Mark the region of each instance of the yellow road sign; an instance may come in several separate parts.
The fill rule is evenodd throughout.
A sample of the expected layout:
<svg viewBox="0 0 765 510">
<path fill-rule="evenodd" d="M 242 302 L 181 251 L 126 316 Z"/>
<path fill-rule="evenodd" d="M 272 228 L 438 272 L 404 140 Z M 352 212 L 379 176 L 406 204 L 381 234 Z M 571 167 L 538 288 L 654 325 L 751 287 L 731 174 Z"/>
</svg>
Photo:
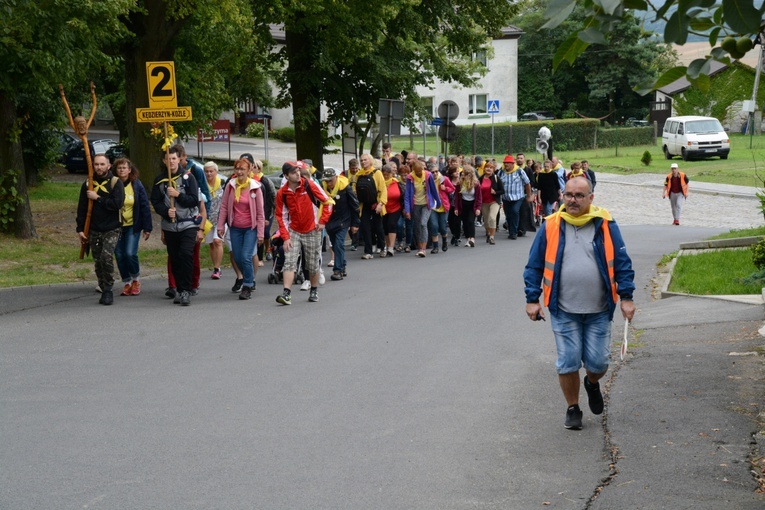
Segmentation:
<svg viewBox="0 0 765 510">
<path fill-rule="evenodd" d="M 191 107 L 177 107 L 173 108 L 136 108 L 137 120 L 139 122 L 152 122 L 175 121 L 188 121 L 192 120 L 192 111 Z"/>
<path fill-rule="evenodd" d="M 176 108 L 177 104 L 176 87 L 174 65 L 174 61 L 166 61 L 164 62 L 147 62 L 146 67 L 148 88 L 149 104 L 149 108 Z"/>
</svg>

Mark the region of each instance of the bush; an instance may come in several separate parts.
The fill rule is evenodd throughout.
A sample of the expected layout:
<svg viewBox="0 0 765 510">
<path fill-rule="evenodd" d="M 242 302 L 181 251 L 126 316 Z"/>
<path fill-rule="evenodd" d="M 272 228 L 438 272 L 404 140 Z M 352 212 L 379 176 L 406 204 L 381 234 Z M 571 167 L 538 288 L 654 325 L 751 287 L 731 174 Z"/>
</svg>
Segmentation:
<svg viewBox="0 0 765 510">
<path fill-rule="evenodd" d="M 646 166 L 649 166 L 652 160 L 652 156 L 650 152 L 651 151 L 645 150 L 641 158 L 641 162 Z"/>
<path fill-rule="evenodd" d="M 759 269 L 765 269 L 765 239 L 762 239 L 756 244 L 751 247 L 752 255 L 752 261 L 755 266 Z"/>
<path fill-rule="evenodd" d="M 245 136 L 255 138 L 262 138 L 264 135 L 264 125 L 259 123 L 252 123 L 247 126 Z"/>
<path fill-rule="evenodd" d="M 278 135 L 278 139 L 284 142 L 295 142 L 295 131 L 294 127 L 284 127 L 277 131 Z"/>
</svg>

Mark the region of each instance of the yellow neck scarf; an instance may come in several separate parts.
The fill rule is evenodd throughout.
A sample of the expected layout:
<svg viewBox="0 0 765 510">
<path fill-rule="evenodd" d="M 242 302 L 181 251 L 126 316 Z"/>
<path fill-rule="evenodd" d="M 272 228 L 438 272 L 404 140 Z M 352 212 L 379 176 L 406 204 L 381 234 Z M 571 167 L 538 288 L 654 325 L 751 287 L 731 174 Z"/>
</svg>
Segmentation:
<svg viewBox="0 0 765 510">
<path fill-rule="evenodd" d="M 239 183 L 238 179 L 236 182 L 235 197 L 236 202 L 240 202 L 241 192 L 244 188 L 249 188 L 250 184 L 250 182 L 249 177 L 243 184 L 239 184 Z"/>
<path fill-rule="evenodd" d="M 556 214 L 560 215 L 561 219 L 570 224 L 579 227 L 584 225 L 595 218 L 601 218 L 607 221 L 612 221 L 612 218 L 610 214 L 606 209 L 591 205 L 588 213 L 583 214 L 577 217 L 571 215 L 565 211 L 566 207 L 564 203 Z"/>
<path fill-rule="evenodd" d="M 214 195 L 220 188 L 222 180 L 219 176 L 216 176 L 213 186 L 211 190 L 211 195 Z"/>
<path fill-rule="evenodd" d="M 505 173 L 510 174 L 511 174 L 517 171 L 519 167 L 515 166 L 510 170 L 507 170 L 505 167 Z"/>
<path fill-rule="evenodd" d="M 396 181 L 398 180 L 394 177 L 389 178 L 391 179 L 386 179 L 385 182 L 386 188 L 390 186 L 392 182 Z"/>
<path fill-rule="evenodd" d="M 331 192 L 328 188 L 328 184 L 326 180 L 322 183 L 325 191 L 327 192 L 333 197 L 337 196 L 340 186 L 340 176 L 338 176 L 335 182 L 335 184 Z"/>
<path fill-rule="evenodd" d="M 578 173 L 572 171 L 570 175 L 571 178 L 575 177 L 584 176 L 584 172 L 580 170 Z"/>
</svg>

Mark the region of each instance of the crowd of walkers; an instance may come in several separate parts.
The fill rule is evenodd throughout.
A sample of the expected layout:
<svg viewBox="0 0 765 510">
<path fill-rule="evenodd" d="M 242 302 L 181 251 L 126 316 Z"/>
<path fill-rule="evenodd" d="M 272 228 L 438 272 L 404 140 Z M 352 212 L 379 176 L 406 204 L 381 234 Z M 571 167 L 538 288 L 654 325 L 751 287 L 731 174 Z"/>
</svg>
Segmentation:
<svg viewBox="0 0 765 510">
<path fill-rule="evenodd" d="M 339 281 L 347 277 L 346 239 L 350 233 L 350 251 L 360 251 L 362 261 L 412 253 L 421 259 L 460 246 L 475 248 L 477 228 L 482 228 L 486 244 L 495 245 L 499 232 L 506 232 L 510 241 L 535 231 L 542 217 L 554 212 L 568 179 L 583 175 L 595 189 L 595 176 L 585 161 L 572 163 L 567 171 L 556 158 L 539 163 L 521 153 L 505 156 L 501 163 L 489 158 L 456 156 L 423 158 L 412 152 L 393 154 L 389 145 L 384 143 L 380 160 L 366 153 L 350 161 L 346 170 L 329 168 L 320 174 L 309 160 L 286 162 L 276 186 L 263 172 L 263 163 L 246 153 L 235 161 L 232 176 L 223 176 L 213 161 L 203 166 L 188 158 L 182 145 L 172 146 L 164 159 L 164 166 L 148 194 L 138 179 L 138 171 L 127 158 L 115 161 L 113 175 L 104 156 L 94 158 L 96 171 L 95 191 L 88 191 L 83 184 L 76 223 L 83 244 L 88 242 L 83 233 L 89 200 L 93 209 L 90 233 L 103 304 L 112 304 L 113 258 L 115 254 L 125 296 L 140 294 L 139 239 L 148 239 L 153 231 L 149 203 L 161 219 L 161 238 L 168 252 L 168 284 L 165 296 L 186 307 L 199 290 L 201 275 L 201 245 L 208 245 L 213 279 L 221 279 L 224 244 L 228 246 L 235 279 L 232 289 L 243 300 L 251 299 L 258 269 L 270 261 L 269 282 L 284 284 L 276 302 L 290 305 L 292 283 L 309 292 L 309 302 L 318 301 L 318 287 L 326 282 L 323 266 L 331 268 L 330 280 Z"/>
</svg>

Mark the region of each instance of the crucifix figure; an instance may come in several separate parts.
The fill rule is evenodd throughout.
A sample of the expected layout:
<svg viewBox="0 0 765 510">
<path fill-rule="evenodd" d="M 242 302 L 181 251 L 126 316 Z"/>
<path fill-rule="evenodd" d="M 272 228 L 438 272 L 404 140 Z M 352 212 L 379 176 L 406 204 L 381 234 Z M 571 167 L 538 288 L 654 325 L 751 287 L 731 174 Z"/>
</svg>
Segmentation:
<svg viewBox="0 0 765 510">
<path fill-rule="evenodd" d="M 88 172 L 88 190 L 93 192 L 93 165 L 87 136 L 88 130 L 94 119 L 97 108 L 97 100 L 95 90 L 95 85 L 91 81 L 90 86 L 93 105 L 89 119 L 87 120 L 82 116 L 72 117 L 71 110 L 65 96 L 63 85 L 59 85 L 60 94 L 68 117 L 69 124 L 83 143 Z M 88 247 L 87 239 L 90 227 L 93 203 L 89 201 L 84 231 L 84 240 L 81 239 L 80 259 L 84 258 L 85 253 Z"/>
</svg>

